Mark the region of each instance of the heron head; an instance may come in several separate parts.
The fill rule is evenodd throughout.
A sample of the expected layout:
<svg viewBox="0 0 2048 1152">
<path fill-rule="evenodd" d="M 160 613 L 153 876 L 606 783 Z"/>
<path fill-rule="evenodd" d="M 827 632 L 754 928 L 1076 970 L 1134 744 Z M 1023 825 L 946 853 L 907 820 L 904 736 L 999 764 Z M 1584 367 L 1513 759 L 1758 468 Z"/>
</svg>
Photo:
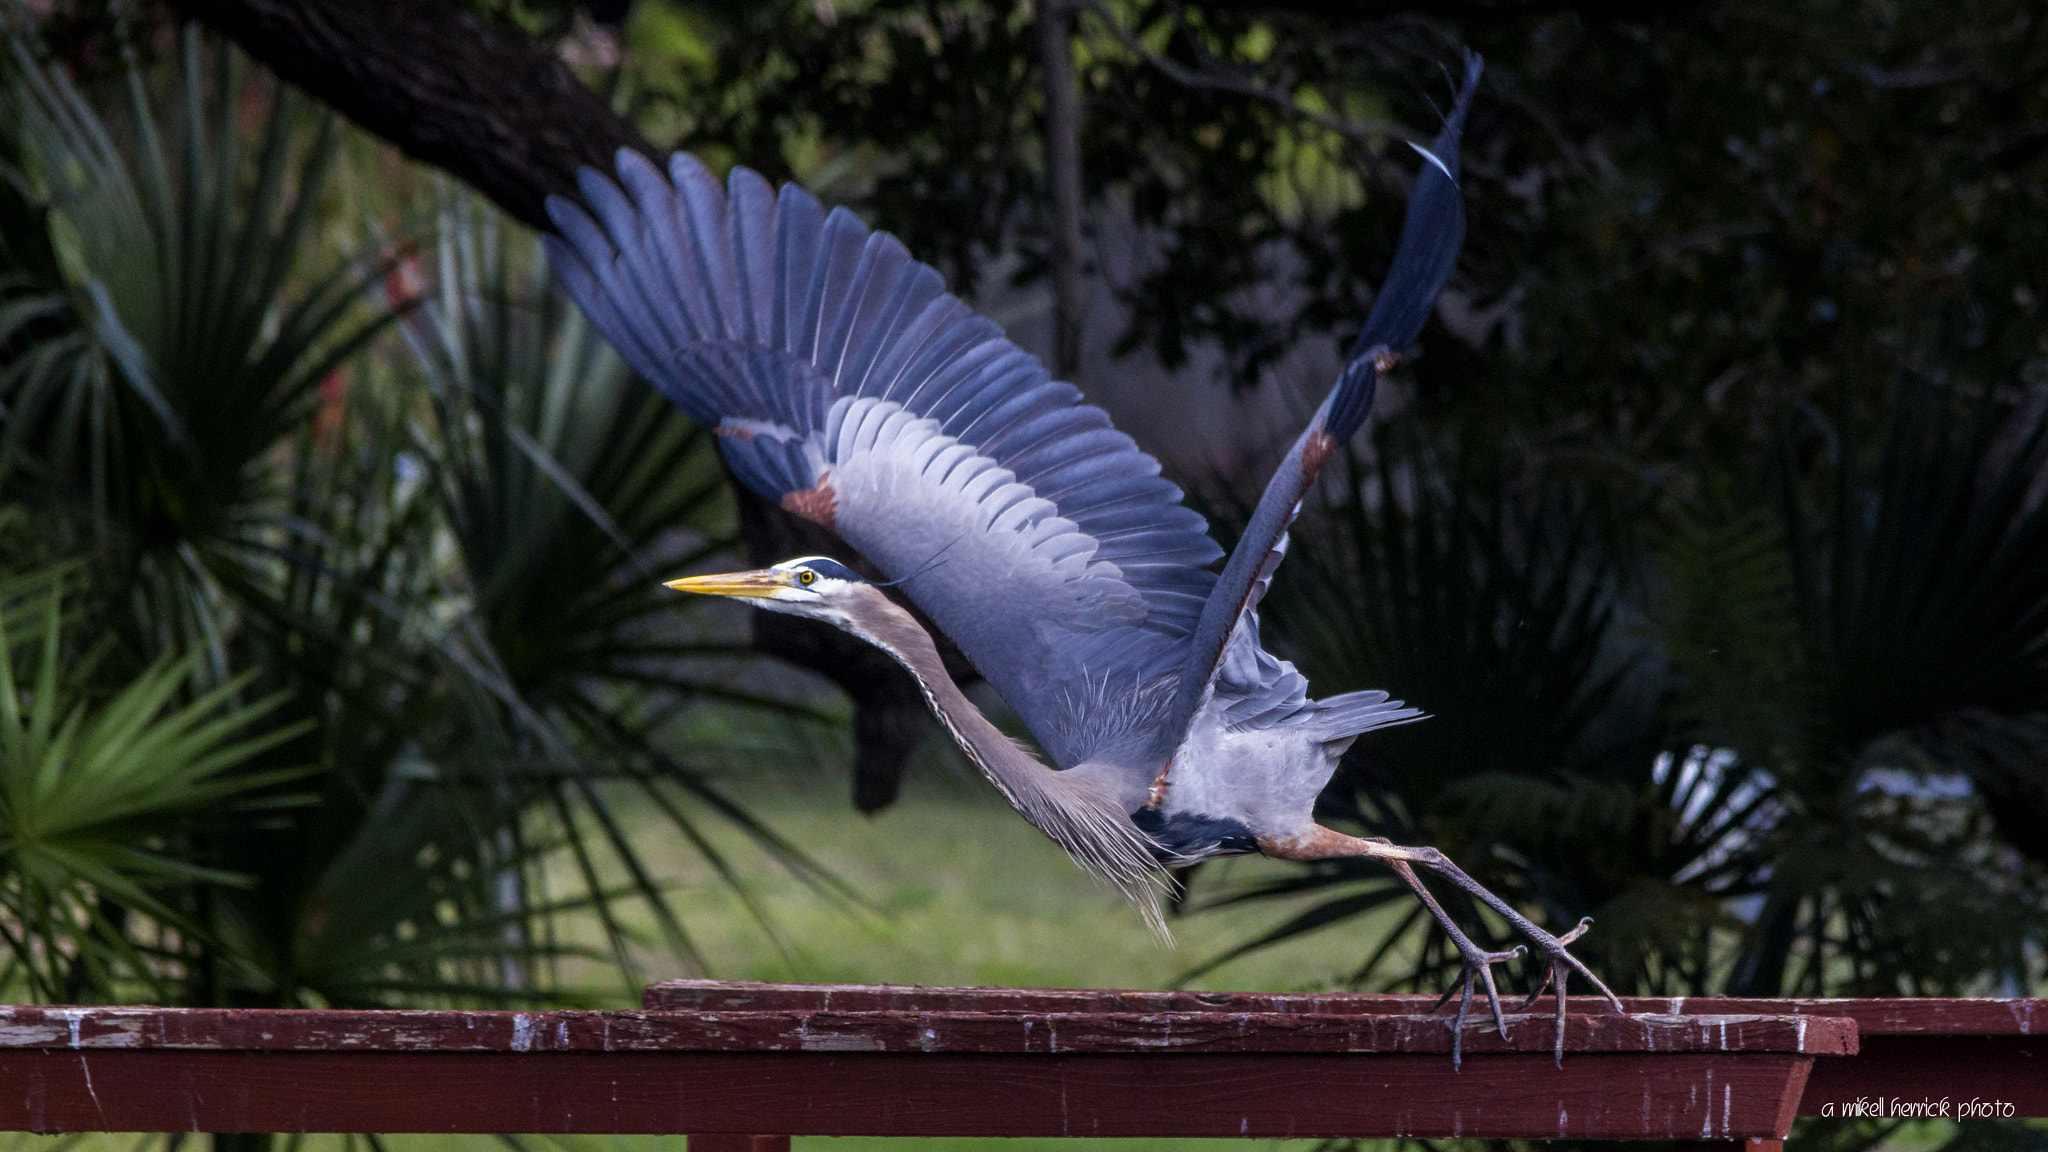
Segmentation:
<svg viewBox="0 0 2048 1152">
<path fill-rule="evenodd" d="M 679 591 L 741 599 L 764 609 L 824 620 L 848 628 L 851 615 L 874 594 L 874 585 L 842 563 L 827 557 L 814 556 L 788 560 L 762 570 L 681 578 L 666 582 L 665 586 Z"/>
</svg>

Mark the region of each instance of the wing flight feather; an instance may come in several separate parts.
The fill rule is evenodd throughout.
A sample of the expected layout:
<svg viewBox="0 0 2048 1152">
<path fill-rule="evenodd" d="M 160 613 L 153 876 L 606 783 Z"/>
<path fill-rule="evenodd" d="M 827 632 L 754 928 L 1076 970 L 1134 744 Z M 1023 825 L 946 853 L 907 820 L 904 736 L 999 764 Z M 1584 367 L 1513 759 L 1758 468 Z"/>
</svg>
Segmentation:
<svg viewBox="0 0 2048 1152">
<path fill-rule="evenodd" d="M 1224 722 L 1236 727 L 1292 721 L 1307 707 L 1306 681 L 1290 663 L 1267 654 L 1259 642 L 1257 606 L 1286 551 L 1289 529 L 1325 461 L 1359 429 L 1370 409 L 1380 373 L 1418 337 L 1454 267 L 1465 233 L 1457 146 L 1481 70 L 1481 60 L 1468 52 L 1462 86 L 1441 130 L 1423 157 L 1392 264 L 1354 347 L 1350 364 L 1278 467 L 1206 602 L 1190 639 L 1170 714 L 1171 731 L 1180 735 L 1215 702 L 1221 705 Z"/>
<path fill-rule="evenodd" d="M 946 290 L 936 270 L 915 261 L 898 241 L 788 185 L 776 192 L 754 172 L 736 168 L 723 188 L 695 158 L 677 153 L 665 174 L 637 153 L 621 151 L 615 181 L 588 169 L 579 175 L 582 204 L 551 198 L 549 255 L 566 288 L 628 361 L 695 420 L 713 429 L 736 478 L 758 493 L 833 529 L 894 579 L 915 573 L 943 550 L 943 561 L 914 577 L 905 589 L 1019 712 L 1062 765 L 1098 753 L 1090 734 L 1112 729 L 1085 714 L 1105 701 L 1070 685 L 1153 681 L 1174 676 L 1216 576 L 1206 568 L 1222 554 L 1158 465 L 1096 409 Z"/>
</svg>

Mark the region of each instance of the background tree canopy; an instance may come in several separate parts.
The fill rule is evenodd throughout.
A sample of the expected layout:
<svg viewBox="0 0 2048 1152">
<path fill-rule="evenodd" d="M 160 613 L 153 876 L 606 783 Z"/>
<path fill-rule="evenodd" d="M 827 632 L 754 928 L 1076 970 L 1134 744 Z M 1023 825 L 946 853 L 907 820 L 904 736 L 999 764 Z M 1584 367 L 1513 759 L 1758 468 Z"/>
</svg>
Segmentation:
<svg viewBox="0 0 2048 1152">
<path fill-rule="evenodd" d="M 805 184 L 889 230 L 1079 383 L 1170 464 L 1226 536 L 1369 306 L 1453 64 L 1467 46 L 1488 60 L 1464 145 L 1469 241 L 1446 301 L 1302 528 L 1268 603 L 1272 637 L 1324 693 L 1383 686 L 1434 717 L 1360 743 L 1324 800 L 1328 818 L 1444 850 L 1550 924 L 1599 917 L 1580 952 L 1621 991 L 1868 995 L 2039 991 L 2048 977 L 2048 284 L 2048 23 L 2020 0 L 1619 3 L 690 2 L 185 0 L 168 8 L 72 0 L 12 8 L 0 154 L 0 601 L 0 985 L 39 998 L 343 1004 L 600 997 L 583 956 L 633 981 L 636 932 L 700 969 L 701 906 L 654 874 L 632 821 L 647 812 L 745 892 L 722 835 L 751 839 L 834 899 L 861 900 L 777 833 L 734 765 L 857 763 L 863 808 L 884 805 L 928 727 L 916 700 L 859 653 L 808 632 L 745 634 L 653 594 L 651 577 L 735 551 L 806 552 L 789 524 L 731 494 L 704 438 L 623 369 L 553 292 L 519 223 L 614 147 L 677 148 Z M 1336 924 L 1362 937 L 1354 964 L 1301 978 L 1434 990 L 1456 966 L 1396 883 L 1360 863 L 1333 862 L 1239 878 L 1190 875 L 1182 910 L 1285 908 L 1236 948 L 1198 947 L 1189 975 Z M 471 184 L 489 204 L 374 142 L 377 136 Z M 1841 1124 L 1806 1139 L 1855 1145 L 1886 1133 Z"/>
</svg>

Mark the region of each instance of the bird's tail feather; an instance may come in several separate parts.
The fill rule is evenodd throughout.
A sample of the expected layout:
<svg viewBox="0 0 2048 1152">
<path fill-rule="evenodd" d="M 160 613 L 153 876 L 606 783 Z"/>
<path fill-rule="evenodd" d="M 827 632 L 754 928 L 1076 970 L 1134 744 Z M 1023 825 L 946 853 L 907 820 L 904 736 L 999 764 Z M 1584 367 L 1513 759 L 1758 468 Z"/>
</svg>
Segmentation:
<svg viewBox="0 0 2048 1152">
<path fill-rule="evenodd" d="M 1316 714 L 1309 724 L 1323 735 L 1325 741 L 1343 740 L 1347 744 L 1358 735 L 1380 728 L 1411 722 L 1426 717 L 1421 709 L 1405 706 L 1401 701 L 1389 699 L 1387 693 L 1380 691 L 1360 691 L 1316 700 Z"/>
</svg>

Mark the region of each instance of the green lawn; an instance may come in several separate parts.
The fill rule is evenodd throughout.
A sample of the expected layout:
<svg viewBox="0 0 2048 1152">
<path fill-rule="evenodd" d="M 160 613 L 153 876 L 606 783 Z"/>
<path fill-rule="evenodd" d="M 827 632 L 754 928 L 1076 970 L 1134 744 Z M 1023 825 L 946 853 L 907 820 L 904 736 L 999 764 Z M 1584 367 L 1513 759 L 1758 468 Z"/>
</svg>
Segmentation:
<svg viewBox="0 0 2048 1152">
<path fill-rule="evenodd" d="M 1095 883 L 982 783 L 955 776 L 921 759 L 897 805 L 868 818 L 852 810 L 841 778 L 801 780 L 785 776 L 733 783 L 731 789 L 770 824 L 851 885 L 867 907 L 850 906 L 818 894 L 731 833 L 715 837 L 742 864 L 748 888 L 776 930 L 772 937 L 701 858 L 649 814 L 639 825 L 635 842 L 679 888 L 675 899 L 710 976 L 737 979 L 1077 987 L 1164 987 L 1198 963 L 1278 922 L 1295 904 L 1220 909 L 1172 918 L 1173 946 L 1158 941 L 1118 894 Z M 1353 924 L 1234 961 L 1194 982 L 1199 987 L 1262 990 L 1331 988 L 1378 940 L 1373 927 Z M 1202 894 L 1284 872 L 1283 866 L 1256 857 L 1207 864 L 1200 886 Z M 688 974 L 676 957 L 648 951 L 642 955 L 649 980 Z"/>
</svg>

